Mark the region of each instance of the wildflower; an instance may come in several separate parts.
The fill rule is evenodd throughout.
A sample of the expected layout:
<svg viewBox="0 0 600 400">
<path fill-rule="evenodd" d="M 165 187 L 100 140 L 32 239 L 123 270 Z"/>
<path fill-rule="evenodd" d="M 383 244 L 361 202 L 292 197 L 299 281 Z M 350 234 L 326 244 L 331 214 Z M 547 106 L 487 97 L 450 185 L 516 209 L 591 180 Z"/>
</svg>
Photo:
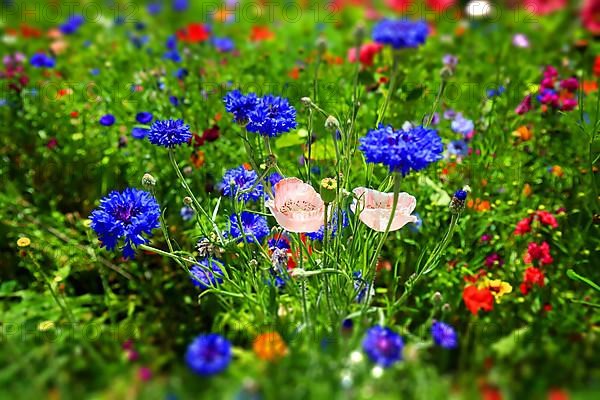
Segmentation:
<svg viewBox="0 0 600 400">
<path fill-rule="evenodd" d="M 219 334 L 211 333 L 197 336 L 194 340 L 188 347 L 185 356 L 185 360 L 189 368 L 197 374 L 205 376 L 210 376 L 224 371 L 228 366 L 232 360 L 231 343 L 225 338 Z"/>
<path fill-rule="evenodd" d="M 547 211 L 542 210 L 538 210 L 535 214 L 535 217 L 544 225 L 550 226 L 552 228 L 556 228 L 558 227 L 558 223 L 555 216 L 554 215 Z"/>
<path fill-rule="evenodd" d="M 355 298 L 356 303 L 363 303 L 364 301 L 368 301 L 375 295 L 375 291 L 372 283 L 366 282 L 362 277 L 362 271 L 357 271 L 353 273 L 354 284 Z"/>
<path fill-rule="evenodd" d="M 333 214 L 331 219 L 327 225 L 328 237 L 332 238 L 336 236 L 338 228 L 338 214 L 336 210 Z M 322 225 L 318 231 L 314 232 L 307 233 L 306 236 L 312 240 L 323 241 L 324 237 L 324 225 Z M 349 222 L 345 211 L 341 211 L 342 218 L 341 222 L 342 228 L 347 227 Z"/>
<path fill-rule="evenodd" d="M 431 330 L 431 334 L 433 339 L 436 344 L 444 348 L 448 349 L 452 349 L 458 347 L 458 336 L 454 328 L 450 325 L 439 321 L 435 321 L 432 325 Z"/>
<path fill-rule="evenodd" d="M 148 112 L 140 112 L 136 114 L 136 121 L 140 123 L 141 124 L 147 124 L 151 122 L 153 118 L 153 117 L 152 113 Z"/>
<path fill-rule="evenodd" d="M 60 26 L 60 32 L 66 35 L 68 35 L 76 33 L 77 31 L 84 22 L 84 17 L 80 15 L 71 15 L 67 20 L 67 21 Z"/>
<path fill-rule="evenodd" d="M 107 127 L 111 126 L 115 123 L 116 119 L 113 114 L 105 114 L 107 115 L 103 115 L 99 120 L 99 123 L 104 126 L 108 126 Z"/>
<path fill-rule="evenodd" d="M 55 59 L 43 53 L 36 53 L 31 57 L 29 61 L 32 66 L 38 68 L 52 68 L 54 67 L 56 63 Z"/>
<path fill-rule="evenodd" d="M 464 118 L 464 116 L 459 112 L 454 119 L 451 124 L 451 128 L 454 132 L 459 133 L 465 136 L 469 135 L 474 129 L 474 124 L 472 120 Z"/>
<path fill-rule="evenodd" d="M 456 1 L 457 0 L 426 0 L 427 7 L 437 12 L 442 12 L 455 5 Z"/>
<path fill-rule="evenodd" d="M 376 325 L 368 330 L 366 333 L 362 343 L 363 350 L 372 361 L 382 367 L 386 368 L 391 366 L 402 359 L 402 352 L 404 347 L 404 343 L 400 335 L 389 328 Z"/>
<path fill-rule="evenodd" d="M 253 342 L 253 349 L 258 358 L 271 362 L 276 361 L 284 356 L 289 352 L 286 344 L 278 332 L 269 332 L 258 335 Z"/>
<path fill-rule="evenodd" d="M 494 298 L 491 292 L 488 288 L 482 288 L 480 289 L 476 286 L 466 286 L 463 291 L 463 300 L 466 306 L 473 315 L 477 315 L 478 311 L 481 309 L 485 311 L 491 311 L 493 308 Z"/>
<path fill-rule="evenodd" d="M 388 166 L 391 172 L 398 171 L 406 175 L 412 170 L 417 171 L 421 170 L 442 157 L 443 145 L 437 131 L 419 126 L 404 130 L 395 131 L 390 125 L 386 126 L 380 125 L 378 129 L 370 130 L 365 137 L 360 138 L 360 149 L 364 154 L 366 161 L 370 163 L 380 163 Z"/>
<path fill-rule="evenodd" d="M 233 51 L 235 47 L 232 39 L 226 37 L 218 38 L 216 37 L 212 39 L 212 42 L 216 49 L 220 52 L 229 52 Z"/>
<path fill-rule="evenodd" d="M 529 40 L 527 36 L 526 35 L 521 33 L 518 33 L 513 36 L 512 40 L 512 44 L 516 47 L 523 48 L 529 48 L 530 46 Z"/>
<path fill-rule="evenodd" d="M 353 213 L 358 214 L 360 220 L 370 228 L 378 232 L 385 232 L 390 220 L 393 204 L 394 194 L 381 192 L 375 190 L 362 187 L 358 187 L 353 190 L 355 199 L 350 206 Z M 408 223 L 415 223 L 418 219 L 412 213 L 416 206 L 416 198 L 405 192 L 399 193 L 395 211 L 389 231 L 395 231 L 400 229 Z"/>
<path fill-rule="evenodd" d="M 297 178 L 284 178 L 274 186 L 275 198 L 266 202 L 266 205 L 270 210 L 279 225 L 289 232 L 305 233 L 318 231 L 323 223 L 324 219 L 325 205 L 319 194 L 315 191 L 313 187 L 303 182 Z"/>
<path fill-rule="evenodd" d="M 516 137 L 522 141 L 528 141 L 532 139 L 533 135 L 533 133 L 531 129 L 525 125 L 524 125 L 518 128 L 511 134 Z"/>
<path fill-rule="evenodd" d="M 544 287 L 545 282 L 545 277 L 543 272 L 539 269 L 535 267 L 528 267 L 525 271 L 523 281 L 520 286 L 520 290 L 523 295 L 527 295 L 531 289 L 535 286 Z"/>
<path fill-rule="evenodd" d="M 289 131 L 296 128 L 296 111 L 294 107 L 290 105 L 287 99 L 270 95 L 259 98 L 255 107 L 248 114 L 249 123 L 245 126 L 249 132 L 259 133 L 263 136 L 269 136 L 273 137 Z"/>
<path fill-rule="evenodd" d="M 207 41 L 210 35 L 210 30 L 205 25 L 197 23 L 189 23 L 185 29 L 178 30 L 176 34 L 178 40 L 183 42 L 192 44 Z"/>
<path fill-rule="evenodd" d="M 529 243 L 527 251 L 523 258 L 525 263 L 529 264 L 536 260 L 539 260 L 541 265 L 545 265 L 552 264 L 553 260 L 550 254 L 550 247 L 548 243 L 544 241 L 540 244 L 533 242 Z"/>
<path fill-rule="evenodd" d="M 290 244 L 289 239 L 286 235 L 282 234 L 277 234 L 272 238 L 268 240 L 268 246 L 270 250 L 276 249 L 289 250 L 290 248 Z"/>
<path fill-rule="evenodd" d="M 463 188 L 456 191 L 453 196 L 449 205 L 449 207 L 452 213 L 457 214 L 463 211 L 465 207 L 465 201 L 467 197 L 470 189 L 467 185 Z"/>
<path fill-rule="evenodd" d="M 239 223 L 237 214 L 232 214 L 230 217 L 230 229 L 229 233 L 235 238 L 240 238 L 245 237 L 245 240 L 249 242 L 261 242 L 269 233 L 269 228 L 266 219 L 262 216 L 248 211 L 244 211 L 239 215 L 239 220 L 241 220 L 241 228 Z"/>
<path fill-rule="evenodd" d="M 143 139 L 148 136 L 149 132 L 150 134 L 150 129 L 141 127 L 133 127 L 130 135 L 136 139 Z"/>
<path fill-rule="evenodd" d="M 268 177 L 269 184 L 273 187 L 280 181 L 283 179 L 285 179 L 277 172 L 272 172 Z"/>
<path fill-rule="evenodd" d="M 519 115 L 522 115 L 528 112 L 532 109 L 532 97 L 530 94 L 526 96 L 525 97 L 517 107 L 514 112 Z"/>
<path fill-rule="evenodd" d="M 517 223 L 515 228 L 514 233 L 515 236 L 524 235 L 525 233 L 529 233 L 531 230 L 531 225 L 532 219 L 528 217 L 521 220 Z"/>
<path fill-rule="evenodd" d="M 171 119 L 167 120 L 158 120 L 153 123 L 150 129 L 148 136 L 149 139 L 152 144 L 168 148 L 172 148 L 178 145 L 188 142 L 192 137 L 189 126 L 184 123 L 183 120 L 174 120 Z"/>
<path fill-rule="evenodd" d="M 160 208 L 154 197 L 148 192 L 132 188 L 128 188 L 121 192 L 114 191 L 102 199 L 98 208 L 94 210 L 90 216 L 91 227 L 97 234 L 103 246 L 112 251 L 122 238 L 124 242 L 122 248 L 125 258 L 132 258 L 134 254 L 133 246 L 149 243 L 143 235 L 151 236 L 153 230 L 159 227 Z"/>
<path fill-rule="evenodd" d="M 22 237 L 17 240 L 17 246 L 21 248 L 25 248 L 30 246 L 31 242 L 31 240 L 27 237 Z"/>
<path fill-rule="evenodd" d="M 258 103 L 258 97 L 253 93 L 244 96 L 239 90 L 233 90 L 226 95 L 223 99 L 225 106 L 227 112 L 233 114 L 235 123 L 244 124 L 248 122 L 250 112 L 255 109 Z"/>
<path fill-rule="evenodd" d="M 265 26 L 253 26 L 251 30 L 250 39 L 250 41 L 254 42 L 263 41 L 267 41 L 271 40 L 275 38 L 275 34 L 269 30 L 269 28 Z"/>
<path fill-rule="evenodd" d="M 383 47 L 381 44 L 370 42 L 372 43 L 366 43 L 361 46 L 358 52 L 358 58 L 357 55 L 356 47 L 350 48 L 348 52 L 348 61 L 351 63 L 356 63 L 358 60 L 363 66 L 367 67 L 372 66 L 374 61 L 375 56 L 380 52 Z"/>
<path fill-rule="evenodd" d="M 377 23 L 373 30 L 373 40 L 378 43 L 390 46 L 395 49 L 408 48 L 415 48 L 425 43 L 427 37 L 429 32 L 429 28 L 426 22 L 422 21 L 409 21 L 404 19 L 398 20 L 383 19 Z"/>
<path fill-rule="evenodd" d="M 263 184 L 257 181 L 259 178 L 257 173 L 253 170 L 247 170 L 242 166 L 228 170 L 224 175 L 222 181 L 219 186 L 219 190 L 225 195 L 246 202 L 252 200 L 256 201 L 264 197 Z"/>
<path fill-rule="evenodd" d="M 150 368 L 143 366 L 138 369 L 138 376 L 140 380 L 146 382 L 152 379 L 152 372 Z"/>
<path fill-rule="evenodd" d="M 468 145 L 466 141 L 462 139 L 458 140 L 452 141 L 447 145 L 447 151 L 448 155 L 458 157 L 465 157 L 469 154 L 469 149 Z"/>
<path fill-rule="evenodd" d="M 496 301 L 496 303 L 500 303 L 501 299 L 504 295 L 512 292 L 512 286 L 507 282 L 502 281 L 498 279 L 492 280 L 485 278 L 480 286 L 488 288 L 494 297 Z"/>
<path fill-rule="evenodd" d="M 450 74 L 451 75 L 453 75 L 455 71 L 458 64 L 458 57 L 455 56 L 451 54 L 447 54 L 443 56 L 442 60 L 443 66 L 443 70 Z"/>
<path fill-rule="evenodd" d="M 557 11 L 565 7 L 567 3 L 567 0 L 522 0 L 524 6 L 526 6 L 528 11 L 530 11 L 538 15 L 544 15 L 552 13 Z"/>
<path fill-rule="evenodd" d="M 195 213 L 193 209 L 194 208 L 192 208 L 188 206 L 183 206 L 180 210 L 180 215 L 184 221 L 188 221 L 192 219 L 193 218 Z"/>
<path fill-rule="evenodd" d="M 221 269 L 222 265 L 221 263 L 213 259 L 204 259 L 190 269 L 192 283 L 197 287 L 204 290 L 222 283 L 223 281 L 222 277 L 223 273 Z"/>
<path fill-rule="evenodd" d="M 485 260 L 485 264 L 487 268 L 496 267 L 502 267 L 504 263 L 504 261 L 500 256 L 498 253 L 493 253 L 489 255 L 488 255 Z"/>
</svg>

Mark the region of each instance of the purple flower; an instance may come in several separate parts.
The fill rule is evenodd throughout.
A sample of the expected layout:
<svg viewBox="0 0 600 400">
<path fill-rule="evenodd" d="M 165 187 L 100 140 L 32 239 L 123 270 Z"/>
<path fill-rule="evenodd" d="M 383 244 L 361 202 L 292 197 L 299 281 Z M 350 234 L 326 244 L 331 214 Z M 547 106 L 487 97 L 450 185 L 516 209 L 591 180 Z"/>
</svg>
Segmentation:
<svg viewBox="0 0 600 400">
<path fill-rule="evenodd" d="M 441 322 L 433 322 L 431 329 L 431 334 L 433 339 L 436 344 L 444 348 L 448 349 L 452 349 L 458 347 L 458 336 L 456 332 L 452 326 L 448 324 Z"/>
<path fill-rule="evenodd" d="M 451 141 L 447 146 L 447 151 L 449 155 L 459 157 L 464 157 L 468 155 L 468 145 L 466 141 L 462 139 L 458 139 L 460 140 Z"/>
<path fill-rule="evenodd" d="M 371 360 L 373 362 L 381 366 L 386 368 L 401 360 L 404 343 L 400 335 L 388 328 L 377 325 L 367 331 L 362 343 L 363 350 Z"/>
<path fill-rule="evenodd" d="M 458 113 L 454 119 L 451 124 L 451 128 L 454 132 L 462 134 L 464 137 L 471 133 L 474 129 L 474 124 L 472 120 L 464 118 L 462 114 Z"/>
<path fill-rule="evenodd" d="M 148 112 L 140 112 L 136 114 L 136 121 L 142 124 L 147 124 L 152 121 L 153 117 L 152 113 Z"/>
</svg>

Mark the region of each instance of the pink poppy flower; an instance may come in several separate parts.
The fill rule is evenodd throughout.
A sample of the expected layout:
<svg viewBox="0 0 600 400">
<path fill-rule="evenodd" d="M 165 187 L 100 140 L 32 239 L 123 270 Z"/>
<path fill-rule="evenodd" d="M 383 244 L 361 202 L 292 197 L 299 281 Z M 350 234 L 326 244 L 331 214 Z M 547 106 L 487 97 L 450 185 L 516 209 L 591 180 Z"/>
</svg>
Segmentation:
<svg viewBox="0 0 600 400">
<path fill-rule="evenodd" d="M 582 7 L 581 12 L 581 17 L 583 25 L 588 31 L 594 35 L 600 35 L 600 1 L 596 0 L 585 0 Z"/>
<path fill-rule="evenodd" d="M 324 222 L 325 205 L 321 197 L 311 185 L 305 183 L 297 178 L 286 178 L 279 181 L 274 187 L 275 196 L 273 200 L 267 201 L 266 205 L 270 210 L 279 225 L 289 232 L 304 233 L 318 231 Z"/>
<path fill-rule="evenodd" d="M 379 232 L 384 232 L 390 220 L 393 203 L 393 193 L 386 193 L 362 187 L 359 187 L 352 190 L 358 199 L 354 201 L 351 207 L 352 212 L 359 213 L 359 217 L 362 222 L 372 229 Z M 399 195 L 395 212 L 391 226 L 390 231 L 400 230 L 404 225 L 410 222 L 415 223 L 418 217 L 411 215 L 416 206 L 416 199 L 411 195 L 402 191 Z"/>
</svg>

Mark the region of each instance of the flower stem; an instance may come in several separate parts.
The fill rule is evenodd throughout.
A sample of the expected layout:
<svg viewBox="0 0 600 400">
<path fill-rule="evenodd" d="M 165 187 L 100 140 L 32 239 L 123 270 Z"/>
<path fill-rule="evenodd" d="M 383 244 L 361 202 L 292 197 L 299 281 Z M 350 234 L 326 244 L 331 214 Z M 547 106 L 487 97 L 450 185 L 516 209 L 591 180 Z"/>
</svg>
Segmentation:
<svg viewBox="0 0 600 400">
<path fill-rule="evenodd" d="M 378 117 L 375 126 L 377 127 L 383 121 L 391 96 L 392 96 L 396 86 L 396 81 L 397 73 L 399 62 L 400 55 L 399 51 L 392 50 L 392 54 L 393 60 L 392 67 L 391 71 L 390 84 L 388 91 L 386 94 L 383 104 L 378 113 Z"/>
</svg>

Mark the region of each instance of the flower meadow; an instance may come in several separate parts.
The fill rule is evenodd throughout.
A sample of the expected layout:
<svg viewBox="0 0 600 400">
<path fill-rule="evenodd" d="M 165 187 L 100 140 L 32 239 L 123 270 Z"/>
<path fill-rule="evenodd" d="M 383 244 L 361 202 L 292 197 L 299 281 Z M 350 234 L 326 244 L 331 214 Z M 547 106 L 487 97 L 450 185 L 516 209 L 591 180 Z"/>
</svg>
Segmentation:
<svg viewBox="0 0 600 400">
<path fill-rule="evenodd" d="M 600 2 L 555 0 L 469 1 L 448 0 L 216 1 L 161 0 L 89 2 L 3 1 L 0 5 L 2 64 L 0 68 L 1 155 L 0 229 L 3 256 L 0 261 L 0 398 L 99 399 L 597 399 L 600 394 L 600 199 L 598 189 L 600 114 Z"/>
</svg>

